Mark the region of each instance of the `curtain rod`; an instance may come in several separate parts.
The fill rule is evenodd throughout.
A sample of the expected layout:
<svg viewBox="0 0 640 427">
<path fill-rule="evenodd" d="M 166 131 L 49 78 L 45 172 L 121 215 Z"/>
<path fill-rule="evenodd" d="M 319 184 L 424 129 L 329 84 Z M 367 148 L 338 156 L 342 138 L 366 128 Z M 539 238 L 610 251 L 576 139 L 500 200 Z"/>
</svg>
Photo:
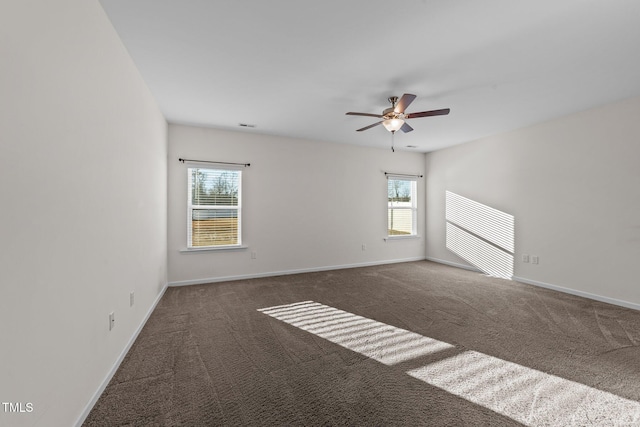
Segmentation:
<svg viewBox="0 0 640 427">
<path fill-rule="evenodd" d="M 199 160 L 187 159 L 179 158 L 178 160 L 183 163 L 188 162 L 208 163 L 224 165 L 237 165 L 247 167 L 251 166 L 250 165 L 250 163 L 237 163 L 229 162 L 211 161 Z"/>
<path fill-rule="evenodd" d="M 421 178 L 424 176 L 421 174 L 407 174 L 397 173 L 385 172 L 383 173 L 387 176 L 390 175 L 395 176 L 414 177 Z"/>
</svg>

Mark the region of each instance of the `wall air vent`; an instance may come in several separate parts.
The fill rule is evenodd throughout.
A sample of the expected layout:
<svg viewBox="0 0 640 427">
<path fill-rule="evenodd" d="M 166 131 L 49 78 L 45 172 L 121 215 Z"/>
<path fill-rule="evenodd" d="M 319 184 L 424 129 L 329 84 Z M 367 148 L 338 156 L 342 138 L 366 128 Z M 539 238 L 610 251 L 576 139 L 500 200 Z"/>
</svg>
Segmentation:
<svg viewBox="0 0 640 427">
<path fill-rule="evenodd" d="M 241 123 L 239 123 L 238 126 L 248 128 L 255 128 L 256 126 L 255 124 Z"/>
</svg>

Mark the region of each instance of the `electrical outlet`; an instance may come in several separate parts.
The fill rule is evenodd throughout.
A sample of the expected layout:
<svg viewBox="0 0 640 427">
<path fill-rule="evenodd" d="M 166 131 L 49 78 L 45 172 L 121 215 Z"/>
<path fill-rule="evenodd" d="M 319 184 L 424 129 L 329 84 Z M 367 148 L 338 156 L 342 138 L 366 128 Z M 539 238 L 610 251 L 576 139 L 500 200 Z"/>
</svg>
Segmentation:
<svg viewBox="0 0 640 427">
<path fill-rule="evenodd" d="M 112 313 L 109 313 L 109 330 L 111 331 L 115 325 L 115 319 L 114 312 L 110 312 Z"/>
<path fill-rule="evenodd" d="M 366 244 L 362 244 L 361 249 L 362 247 L 362 251 L 366 251 L 367 247 L 366 248 Z"/>
<path fill-rule="evenodd" d="M 522 262 L 527 263 L 529 263 L 529 255 L 527 254 L 523 254 L 522 257 Z"/>
<path fill-rule="evenodd" d="M 537 256 L 532 256 L 532 264 L 539 264 L 539 257 Z"/>
<path fill-rule="evenodd" d="M 130 306 L 131 308 L 134 304 L 134 292 L 132 292 L 134 291 L 130 292 Z"/>
</svg>

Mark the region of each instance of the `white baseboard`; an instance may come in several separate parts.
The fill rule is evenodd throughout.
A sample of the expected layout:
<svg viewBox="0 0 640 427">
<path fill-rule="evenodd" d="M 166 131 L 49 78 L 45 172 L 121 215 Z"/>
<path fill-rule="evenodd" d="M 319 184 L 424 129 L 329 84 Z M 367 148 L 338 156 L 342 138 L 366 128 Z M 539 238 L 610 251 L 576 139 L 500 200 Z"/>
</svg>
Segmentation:
<svg viewBox="0 0 640 427">
<path fill-rule="evenodd" d="M 640 304 L 630 302 L 607 297 L 599 295 L 564 287 L 515 276 L 514 275 L 513 280 L 519 282 L 545 288 L 561 292 L 586 298 L 602 302 L 620 306 L 637 310 L 640 310 Z"/>
<path fill-rule="evenodd" d="M 454 267 L 472 271 L 482 273 L 482 271 L 474 267 L 469 265 L 461 264 L 436 258 L 432 257 L 425 257 L 426 260 L 451 266 Z"/>
<path fill-rule="evenodd" d="M 243 275 L 239 275 L 216 277 L 171 282 L 167 285 L 171 287 L 179 286 L 183 286 L 221 282 L 241 280 L 288 275 L 305 273 L 354 268 L 388 264 L 408 262 L 419 261 L 425 261 L 424 257 L 411 258 L 379 261 L 361 263 L 316 267 L 301 269 L 278 271 Z"/>
<path fill-rule="evenodd" d="M 640 304 L 603 296 L 586 292 L 560 286 L 533 280 L 521 277 L 513 276 L 512 280 L 522 283 L 545 288 L 557 291 L 590 299 L 597 301 L 615 305 L 640 311 Z M 474 267 L 466 265 L 431 257 L 426 257 L 426 260 L 477 272 L 482 272 L 479 270 Z"/>
<path fill-rule="evenodd" d="M 163 288 L 147 312 L 144 318 L 121 353 L 113 366 L 96 391 L 91 399 L 88 403 L 75 424 L 76 427 L 81 427 L 82 423 L 85 421 L 91 410 L 98 400 L 117 371 L 117 370 L 140 333 L 149 318 L 167 289 L 168 285 L 166 283 Z"/>
</svg>

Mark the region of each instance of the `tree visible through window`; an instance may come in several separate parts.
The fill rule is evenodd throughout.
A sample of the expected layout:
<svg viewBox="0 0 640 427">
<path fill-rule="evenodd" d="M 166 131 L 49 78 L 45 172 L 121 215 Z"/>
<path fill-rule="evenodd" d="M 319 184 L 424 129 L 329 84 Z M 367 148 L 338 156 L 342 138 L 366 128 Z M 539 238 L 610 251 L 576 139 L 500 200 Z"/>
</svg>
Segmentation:
<svg viewBox="0 0 640 427">
<path fill-rule="evenodd" d="M 388 178 L 388 236 L 406 236 L 417 235 L 417 203 L 416 199 L 417 189 L 417 183 L 415 179 L 397 178 L 390 176 Z"/>
<path fill-rule="evenodd" d="M 240 245 L 241 241 L 241 171 L 235 170 L 192 168 L 188 168 L 189 183 L 188 188 L 188 247 L 193 248 Z"/>
</svg>

